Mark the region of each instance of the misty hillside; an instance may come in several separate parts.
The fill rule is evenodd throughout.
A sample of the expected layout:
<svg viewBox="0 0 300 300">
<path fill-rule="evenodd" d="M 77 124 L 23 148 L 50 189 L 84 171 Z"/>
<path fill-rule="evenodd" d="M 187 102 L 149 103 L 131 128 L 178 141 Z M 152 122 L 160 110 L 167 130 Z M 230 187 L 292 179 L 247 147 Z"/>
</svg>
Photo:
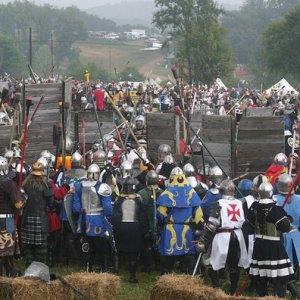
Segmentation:
<svg viewBox="0 0 300 300">
<path fill-rule="evenodd" d="M 103 5 L 92 8 L 86 10 L 87 13 L 96 15 L 101 18 L 105 18 L 110 19 L 114 21 L 119 25 L 130 24 L 134 25 L 137 24 L 141 24 L 146 26 L 150 26 L 152 21 L 152 15 L 156 8 L 153 1 L 145 1 L 127 2 L 123 2 L 108 4 Z M 238 9 L 242 2 L 241 0 L 218 0 L 217 2 L 222 5 L 224 9 L 229 10 L 233 10 Z"/>
</svg>

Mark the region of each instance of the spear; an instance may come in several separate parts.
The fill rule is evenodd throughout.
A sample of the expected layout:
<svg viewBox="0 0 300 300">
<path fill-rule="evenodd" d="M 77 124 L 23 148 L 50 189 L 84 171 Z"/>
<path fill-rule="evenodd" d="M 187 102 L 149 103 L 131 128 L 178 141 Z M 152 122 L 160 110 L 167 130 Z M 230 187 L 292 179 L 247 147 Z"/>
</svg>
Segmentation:
<svg viewBox="0 0 300 300">
<path fill-rule="evenodd" d="M 26 98 L 26 111 L 24 128 L 23 135 L 23 143 L 21 159 L 20 170 L 19 183 L 19 187 L 22 187 L 23 174 L 23 170 L 25 154 L 26 144 L 28 128 L 29 114 L 30 106 L 32 106 L 32 98 Z"/>
</svg>

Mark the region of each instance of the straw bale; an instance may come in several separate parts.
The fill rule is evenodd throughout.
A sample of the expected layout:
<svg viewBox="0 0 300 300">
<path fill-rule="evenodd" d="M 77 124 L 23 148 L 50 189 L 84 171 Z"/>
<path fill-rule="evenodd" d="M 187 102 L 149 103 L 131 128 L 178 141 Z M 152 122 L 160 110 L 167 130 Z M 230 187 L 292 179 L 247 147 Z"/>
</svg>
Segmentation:
<svg viewBox="0 0 300 300">
<path fill-rule="evenodd" d="M 20 300 L 41 300 L 39 299 L 47 300 L 78 299 L 78 298 L 71 288 L 62 284 L 59 280 L 54 280 L 49 284 L 38 280 L 28 279 L 22 277 L 13 279 L 11 278 L 0 277 L 0 299 L 3 300 L 9 299 Z M 91 298 L 96 300 L 98 299 L 109 300 L 113 299 L 120 284 L 120 280 L 117 276 L 105 273 L 73 273 L 75 274 L 68 275 L 64 277 L 65 279 L 78 288 Z"/>
<path fill-rule="evenodd" d="M 258 298 L 252 297 L 244 297 L 242 296 L 238 298 L 228 295 L 224 292 L 222 290 L 206 286 L 204 284 L 202 279 L 198 277 L 193 277 L 186 275 L 181 275 L 169 274 L 161 276 L 157 283 L 152 289 L 150 299 L 153 300 L 183 300 L 187 299 L 192 300 L 232 300 L 236 299 L 243 300 L 263 299 L 268 300 L 274 300 L 279 298 L 273 297 Z"/>
</svg>

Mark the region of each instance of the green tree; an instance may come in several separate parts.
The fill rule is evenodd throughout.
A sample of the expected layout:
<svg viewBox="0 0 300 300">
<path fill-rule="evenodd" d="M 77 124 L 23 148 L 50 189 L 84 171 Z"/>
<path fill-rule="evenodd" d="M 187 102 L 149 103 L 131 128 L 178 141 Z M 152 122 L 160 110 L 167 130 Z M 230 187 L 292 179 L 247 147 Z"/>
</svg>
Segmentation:
<svg viewBox="0 0 300 300">
<path fill-rule="evenodd" d="M 24 62 L 22 59 L 21 55 L 16 46 L 14 40 L 11 36 L 0 33 L 0 70 L 1 73 L 6 72 L 11 74 L 12 75 L 17 77 L 25 66 Z"/>
<path fill-rule="evenodd" d="M 101 80 L 105 82 L 109 82 L 111 80 L 111 76 L 110 76 L 108 71 L 100 68 L 98 67 L 93 63 L 82 64 L 75 60 L 74 59 L 65 72 L 65 76 L 70 77 L 72 77 L 77 80 L 84 80 L 84 76 L 83 75 L 85 70 L 88 70 L 90 74 L 90 80 L 92 81 Z"/>
<path fill-rule="evenodd" d="M 145 80 L 145 76 L 139 72 L 137 68 L 133 66 L 127 66 L 121 71 L 119 75 L 119 79 L 122 81 L 127 81 L 125 80 L 132 81 L 141 82 Z"/>
<path fill-rule="evenodd" d="M 300 55 L 299 51 L 300 45 L 300 5 L 299 5 L 288 13 L 284 18 L 271 22 L 263 34 L 263 55 L 269 72 L 277 75 L 280 77 L 290 75 L 300 79 Z"/>
<path fill-rule="evenodd" d="M 51 70 L 52 66 L 51 65 L 51 53 L 50 48 L 48 45 L 44 45 L 40 47 L 36 53 L 33 59 L 33 68 L 35 72 L 39 75 L 44 77 L 45 78 L 49 77 Z"/>
<path fill-rule="evenodd" d="M 213 0 L 155 0 L 155 4 L 160 9 L 154 14 L 153 23 L 164 32 L 169 33 L 175 44 L 175 53 L 177 61 L 183 64 L 187 64 L 188 76 L 188 80 L 191 85 L 193 79 L 198 82 L 211 83 L 220 75 L 226 75 L 229 71 L 230 53 L 222 38 L 223 32 L 222 28 L 218 25 L 218 18 L 222 12 Z"/>
</svg>

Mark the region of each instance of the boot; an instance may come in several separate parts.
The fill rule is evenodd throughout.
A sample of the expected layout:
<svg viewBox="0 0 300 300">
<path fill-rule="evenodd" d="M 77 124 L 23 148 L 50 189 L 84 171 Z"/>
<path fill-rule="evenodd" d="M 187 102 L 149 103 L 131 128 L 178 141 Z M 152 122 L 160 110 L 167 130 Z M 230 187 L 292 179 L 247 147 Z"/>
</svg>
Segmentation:
<svg viewBox="0 0 300 300">
<path fill-rule="evenodd" d="M 212 286 L 212 287 L 216 288 L 220 287 L 219 281 L 218 278 L 218 272 L 213 270 L 212 267 L 209 267 L 208 270 L 208 274 L 211 280 Z"/>
<path fill-rule="evenodd" d="M 300 299 L 300 295 L 299 291 L 298 291 L 294 281 L 290 281 L 289 283 L 288 281 L 287 288 L 290 292 L 293 300 L 296 300 Z"/>
<path fill-rule="evenodd" d="M 132 283 L 138 283 L 138 280 L 136 278 L 136 270 L 137 264 L 136 260 L 130 260 L 129 265 L 130 277 L 129 282 Z"/>
<path fill-rule="evenodd" d="M 231 269 L 230 272 L 230 283 L 231 281 L 230 290 L 230 294 L 233 295 L 235 294 L 237 288 L 239 277 L 239 269 Z"/>
</svg>

